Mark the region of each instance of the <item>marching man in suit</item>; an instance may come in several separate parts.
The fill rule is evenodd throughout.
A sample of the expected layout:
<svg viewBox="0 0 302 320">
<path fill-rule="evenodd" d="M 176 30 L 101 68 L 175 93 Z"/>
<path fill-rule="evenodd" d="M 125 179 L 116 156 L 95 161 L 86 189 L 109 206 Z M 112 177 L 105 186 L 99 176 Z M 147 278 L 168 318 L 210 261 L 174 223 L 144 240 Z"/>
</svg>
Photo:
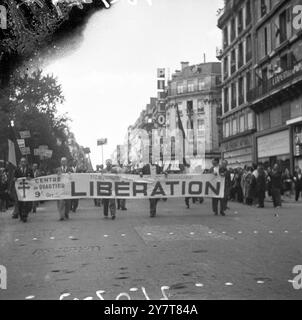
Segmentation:
<svg viewBox="0 0 302 320">
<path fill-rule="evenodd" d="M 58 200 L 57 203 L 58 212 L 59 212 L 60 221 L 68 220 L 69 218 L 69 214 L 71 206 L 71 200 L 67 199 L 68 200 Z M 71 173 L 73 172 L 72 168 L 68 167 L 67 163 L 68 163 L 66 157 L 62 157 L 61 160 L 61 165 L 57 170 L 57 174 L 59 175 Z"/>
<path fill-rule="evenodd" d="M 115 199 L 111 199 L 103 198 L 102 202 L 103 204 L 103 213 L 105 218 L 108 218 L 108 211 L 110 210 L 111 215 L 111 219 L 114 220 L 116 219 L 116 203 Z M 113 167 L 112 162 L 109 158 L 107 161 L 106 159 L 106 167 L 103 171 L 103 173 L 117 173 L 115 169 Z"/>
<path fill-rule="evenodd" d="M 19 178 L 23 178 L 30 179 L 34 178 L 34 176 L 33 172 L 29 167 L 26 158 L 22 157 L 20 161 L 20 166 L 16 169 L 15 174 L 15 181 Z M 18 208 L 20 220 L 24 222 L 27 222 L 28 215 L 31 210 L 32 206 L 32 202 L 27 202 L 19 201 L 18 199 Z"/>
<path fill-rule="evenodd" d="M 34 178 L 36 178 L 42 175 L 41 174 L 41 173 L 38 167 L 38 164 L 36 163 L 35 162 L 32 166 L 32 167 Z M 39 203 L 38 201 L 34 201 L 33 203 L 32 210 L 33 213 L 36 213 L 37 208 Z"/>
<path fill-rule="evenodd" d="M 213 198 L 212 201 L 212 209 L 215 215 L 218 215 L 218 206 L 220 203 L 220 214 L 225 217 L 225 212 L 227 208 L 228 197 L 230 188 L 231 181 L 230 174 L 227 168 L 228 163 L 225 159 L 220 167 L 219 163 L 219 159 L 214 159 L 212 162 L 213 166 L 210 170 L 210 174 L 211 173 L 217 176 L 221 176 L 225 177 L 225 186 L 224 197 L 222 198 Z"/>
</svg>

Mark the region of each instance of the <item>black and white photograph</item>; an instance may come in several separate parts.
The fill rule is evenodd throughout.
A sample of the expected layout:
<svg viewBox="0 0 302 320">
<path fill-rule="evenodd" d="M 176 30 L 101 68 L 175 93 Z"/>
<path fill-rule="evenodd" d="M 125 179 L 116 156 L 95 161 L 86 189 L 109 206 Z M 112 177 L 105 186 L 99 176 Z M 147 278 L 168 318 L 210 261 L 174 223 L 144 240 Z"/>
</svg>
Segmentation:
<svg viewBox="0 0 302 320">
<path fill-rule="evenodd" d="M 200 301 L 302 300 L 302 0 L 0 0 L 0 301 L 51 300 L 55 301 L 98 300 L 107 303 L 99 314 L 106 319 L 116 316 L 126 319 L 171 316 L 187 318 L 201 317 Z M 148 309 L 132 301 L 148 301 Z"/>
</svg>

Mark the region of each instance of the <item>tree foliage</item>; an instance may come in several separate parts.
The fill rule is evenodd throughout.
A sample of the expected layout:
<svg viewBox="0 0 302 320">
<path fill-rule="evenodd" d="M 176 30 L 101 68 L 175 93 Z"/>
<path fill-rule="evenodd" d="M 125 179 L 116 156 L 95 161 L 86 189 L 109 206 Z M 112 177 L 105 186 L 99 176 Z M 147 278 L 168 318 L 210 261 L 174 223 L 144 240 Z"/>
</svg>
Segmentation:
<svg viewBox="0 0 302 320">
<path fill-rule="evenodd" d="M 7 102 L 9 105 L 7 109 L 8 114 L 2 111 L 3 118 L 0 113 L 2 123 L 0 128 L 6 128 L 0 131 L 0 141 L 7 139 L 10 133 L 7 129 L 9 125 L 9 121 L 14 120 L 14 131 L 15 139 L 20 138 L 19 133 L 21 131 L 29 130 L 31 134 L 31 138 L 26 140 L 26 145 L 31 148 L 31 152 L 30 161 L 38 161 L 38 158 L 34 156 L 34 149 L 41 145 L 48 145 L 49 149 L 53 150 L 53 158 L 46 163 L 51 169 L 59 165 L 59 159 L 63 156 L 71 157 L 68 140 L 69 139 L 70 131 L 68 124 L 69 120 L 66 114 L 61 115 L 58 113 L 57 106 L 64 102 L 64 98 L 61 86 L 57 83 L 57 79 L 50 75 L 44 75 L 40 69 L 32 73 L 16 76 L 12 79 L 8 88 L 7 95 L 9 98 Z"/>
</svg>

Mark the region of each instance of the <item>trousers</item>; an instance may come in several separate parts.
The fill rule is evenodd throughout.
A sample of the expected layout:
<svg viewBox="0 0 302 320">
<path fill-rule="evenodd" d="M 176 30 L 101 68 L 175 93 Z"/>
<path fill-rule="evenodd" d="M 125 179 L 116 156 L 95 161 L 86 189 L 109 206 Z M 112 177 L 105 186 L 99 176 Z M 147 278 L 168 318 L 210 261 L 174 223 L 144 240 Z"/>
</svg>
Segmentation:
<svg viewBox="0 0 302 320">
<path fill-rule="evenodd" d="M 58 200 L 57 203 L 57 208 L 59 213 L 60 219 L 67 219 L 69 218 L 69 214 L 71 206 L 71 200 Z"/>
</svg>

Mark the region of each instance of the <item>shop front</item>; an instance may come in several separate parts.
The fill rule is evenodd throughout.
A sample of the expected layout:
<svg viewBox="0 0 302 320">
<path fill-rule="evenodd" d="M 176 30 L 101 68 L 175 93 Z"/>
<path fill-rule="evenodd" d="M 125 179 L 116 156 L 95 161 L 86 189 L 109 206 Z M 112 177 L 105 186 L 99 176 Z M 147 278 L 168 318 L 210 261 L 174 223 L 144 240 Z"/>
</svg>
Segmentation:
<svg viewBox="0 0 302 320">
<path fill-rule="evenodd" d="M 291 169 L 291 165 L 290 134 L 290 130 L 285 130 L 258 137 L 257 140 L 257 159 L 258 163 L 262 163 L 266 167 L 273 167 L 276 163 L 280 165 L 284 171 L 285 168 Z"/>
<path fill-rule="evenodd" d="M 291 129 L 292 137 L 291 143 L 293 147 L 293 166 L 294 168 L 298 167 L 302 168 L 302 116 L 291 120 L 287 122 L 287 125 L 289 125 Z"/>
<path fill-rule="evenodd" d="M 253 135 L 251 134 L 246 136 L 242 136 L 222 143 L 222 157 L 227 160 L 230 168 L 234 168 L 247 166 L 251 166 L 253 162 L 252 143 L 253 139 Z"/>
</svg>

